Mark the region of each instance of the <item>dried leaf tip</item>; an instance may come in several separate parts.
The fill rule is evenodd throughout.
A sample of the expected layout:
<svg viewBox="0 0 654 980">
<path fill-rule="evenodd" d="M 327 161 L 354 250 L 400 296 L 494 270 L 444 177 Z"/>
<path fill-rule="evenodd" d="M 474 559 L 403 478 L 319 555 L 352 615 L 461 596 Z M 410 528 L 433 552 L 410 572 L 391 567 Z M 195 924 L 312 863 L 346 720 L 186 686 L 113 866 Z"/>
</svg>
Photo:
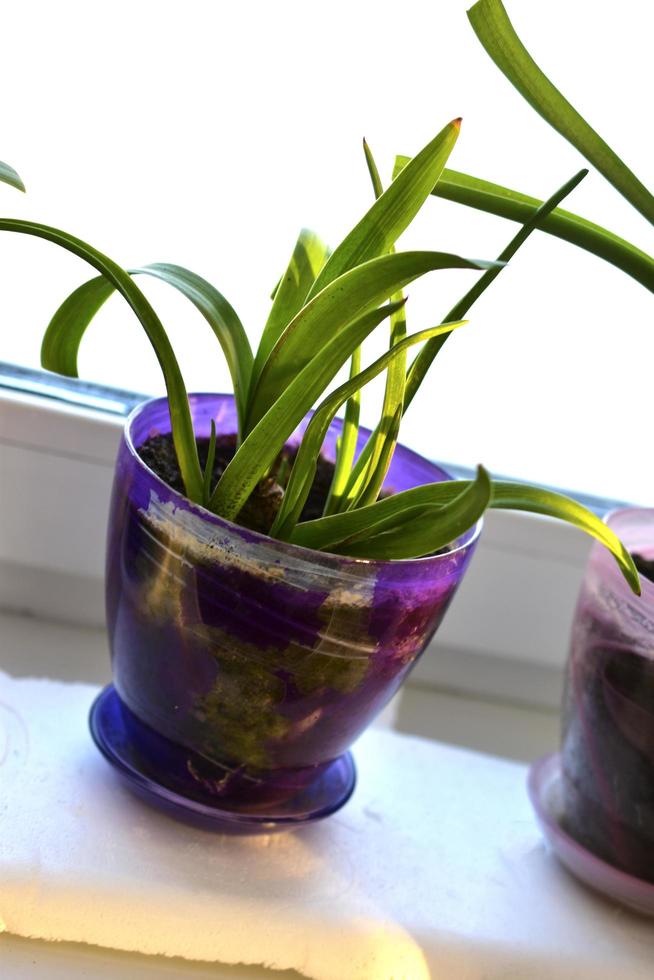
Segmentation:
<svg viewBox="0 0 654 980">
<path fill-rule="evenodd" d="M 458 117 L 453 120 L 452 121 L 452 125 L 456 127 L 459 131 L 460 130 L 462 122 L 462 117 Z"/>
</svg>

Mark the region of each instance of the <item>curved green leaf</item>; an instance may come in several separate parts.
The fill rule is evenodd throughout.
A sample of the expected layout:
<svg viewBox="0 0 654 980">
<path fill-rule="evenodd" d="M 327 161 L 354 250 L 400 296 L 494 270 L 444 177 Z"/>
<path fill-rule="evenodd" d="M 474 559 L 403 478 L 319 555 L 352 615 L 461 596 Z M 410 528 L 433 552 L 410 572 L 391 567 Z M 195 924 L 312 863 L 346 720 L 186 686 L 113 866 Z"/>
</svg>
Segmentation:
<svg viewBox="0 0 654 980">
<path fill-rule="evenodd" d="M 372 310 L 350 323 L 324 346 L 320 355 L 298 372 L 264 416 L 247 436 L 220 478 L 210 501 L 210 509 L 227 519 L 234 520 L 259 481 L 266 472 L 301 421 L 351 354 L 380 322 L 393 312 L 396 304 L 389 304 L 379 309 Z"/>
<path fill-rule="evenodd" d="M 627 241 L 603 227 L 564 209 L 556 208 L 539 226 L 539 230 L 579 247 L 610 263 L 633 278 L 650 291 L 654 291 L 654 258 Z M 544 202 L 539 199 L 488 181 L 453 170 L 445 169 L 440 180 L 432 192 L 435 196 L 521 223 L 525 223 Z M 399 172 L 410 158 L 398 155 L 395 165 L 395 173 Z"/>
<path fill-rule="evenodd" d="M 411 163 L 378 199 L 332 254 L 310 290 L 309 299 L 314 297 L 329 284 L 346 272 L 366 261 L 386 253 L 412 221 L 437 182 L 459 135 L 461 120 L 457 118 L 446 126 L 412 159 Z"/>
<path fill-rule="evenodd" d="M 0 162 L 0 181 L 7 184 L 25 193 L 25 187 L 23 182 L 19 175 L 14 168 L 4 162 Z"/>
<path fill-rule="evenodd" d="M 395 521 L 400 528 L 404 522 L 404 512 L 410 507 L 447 504 L 458 496 L 470 481 L 446 481 L 428 484 L 394 494 L 365 507 L 303 523 L 297 525 L 290 537 L 291 542 L 310 548 L 333 551 L 346 539 L 383 519 L 391 526 Z M 563 520 L 582 530 L 606 546 L 616 559 L 632 591 L 640 595 L 639 578 L 631 557 L 614 532 L 593 513 L 577 501 L 561 493 L 525 484 L 503 481 L 493 481 L 490 508 L 527 511 Z"/>
<path fill-rule="evenodd" d="M 174 264 L 164 263 L 153 263 L 135 270 L 135 274 L 146 274 L 162 280 L 182 293 L 201 313 L 217 338 L 224 354 L 232 380 L 239 422 L 239 432 L 242 433 L 253 363 L 252 351 L 244 328 L 236 312 L 226 298 L 207 280 L 187 269 Z"/>
<path fill-rule="evenodd" d="M 475 480 L 468 483 L 455 498 L 445 504 L 436 506 L 411 507 L 404 514 L 404 519 L 400 526 L 388 526 L 383 519 L 378 523 L 338 544 L 336 552 L 355 557 L 373 559 L 407 559 L 427 556 L 452 543 L 476 524 L 488 507 L 491 497 L 491 481 L 483 466 L 478 466 Z"/>
<path fill-rule="evenodd" d="M 305 228 L 300 233 L 287 268 L 283 276 L 277 284 L 273 293 L 273 304 L 257 349 L 252 374 L 253 380 L 256 381 L 267 358 L 285 328 L 303 306 L 311 287 L 329 255 L 329 249 L 316 233 Z"/>
<path fill-rule="evenodd" d="M 194 304 L 205 319 L 218 339 L 226 359 L 232 380 L 240 428 L 242 424 L 253 361 L 250 345 L 242 325 L 236 313 L 224 296 L 207 281 L 189 270 L 173 264 L 157 263 L 128 270 L 130 276 L 146 275 L 160 279 L 175 288 Z M 42 342 L 41 358 L 44 368 L 73 377 L 78 377 L 77 359 L 80 343 L 92 319 L 117 286 L 102 275 L 78 287 L 62 304 L 51 319 Z"/>
<path fill-rule="evenodd" d="M 584 169 L 577 173 L 535 210 L 500 254 L 497 262 L 507 263 L 535 230 L 539 228 L 557 206 L 587 175 L 588 171 Z M 422 350 L 412 364 L 408 372 L 405 396 L 405 411 L 413 399 L 434 359 L 439 352 L 447 338 L 443 337 L 430 342 Z M 498 265 L 498 267 L 487 270 L 453 308 L 446 314 L 445 320 L 456 320 L 466 315 L 472 306 L 499 274 L 505 265 Z"/>
<path fill-rule="evenodd" d="M 153 347 L 164 376 L 169 401 L 173 438 L 182 476 L 187 494 L 192 501 L 202 502 L 202 477 L 188 399 L 180 369 L 164 328 L 152 307 L 126 271 L 87 243 L 55 228 L 33 222 L 11 219 L 0 219 L 0 230 L 24 234 L 44 239 L 60 246 L 86 261 L 110 281 L 126 300 L 139 319 Z"/>
<path fill-rule="evenodd" d="M 41 364 L 43 368 L 70 377 L 78 377 L 78 355 L 80 345 L 87 328 L 95 315 L 116 289 L 115 284 L 103 275 L 86 282 L 73 291 L 58 308 L 49 323 L 41 342 Z"/>
<path fill-rule="evenodd" d="M 291 381 L 314 359 L 322 359 L 324 347 L 349 323 L 412 281 L 431 271 L 449 268 L 484 270 L 492 267 L 495 263 L 466 259 L 448 253 L 417 251 L 384 255 L 368 261 L 345 273 L 327 286 L 306 305 L 290 323 L 271 352 L 251 395 L 246 431 L 250 432 L 261 419 Z"/>
<path fill-rule="evenodd" d="M 650 223 L 654 223 L 654 197 L 650 192 L 612 149 L 574 108 L 537 65 L 515 32 L 501 0 L 478 0 L 468 12 L 470 22 L 481 43 L 494 62 L 512 84 L 535 110 L 591 162 L 605 177 Z"/>
<path fill-rule="evenodd" d="M 315 411 L 307 426 L 297 453 L 280 510 L 270 532 L 272 536 L 288 537 L 301 514 L 314 478 L 321 449 L 328 430 L 338 410 L 349 398 L 381 373 L 395 359 L 402 356 L 411 346 L 423 342 L 436 335 L 448 333 L 462 326 L 465 321 L 440 325 L 415 333 L 388 350 L 365 369 L 344 383 L 327 396 Z"/>
<path fill-rule="evenodd" d="M 537 208 L 529 213 L 525 223 L 508 244 L 498 258 L 498 262 L 506 263 L 536 228 L 540 228 L 558 204 L 587 174 L 587 170 L 582 170 L 572 178 Z M 404 398 L 404 412 L 408 408 L 435 358 L 447 339 L 446 335 L 429 340 L 413 362 L 407 374 Z M 334 510 L 345 510 L 349 508 L 365 475 L 372 453 L 372 435 L 357 459 Z M 445 317 L 446 321 L 458 319 L 465 315 L 474 303 L 496 277 L 504 266 L 487 270 Z"/>
</svg>

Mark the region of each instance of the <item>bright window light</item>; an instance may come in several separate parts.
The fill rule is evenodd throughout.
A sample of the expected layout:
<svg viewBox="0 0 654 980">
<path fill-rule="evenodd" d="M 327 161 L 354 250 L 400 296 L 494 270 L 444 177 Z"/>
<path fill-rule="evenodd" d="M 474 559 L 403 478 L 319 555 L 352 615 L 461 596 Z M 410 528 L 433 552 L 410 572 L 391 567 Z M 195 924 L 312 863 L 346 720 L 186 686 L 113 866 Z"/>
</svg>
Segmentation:
<svg viewBox="0 0 654 980">
<path fill-rule="evenodd" d="M 308 225 L 336 244 L 373 200 L 360 143 L 365 134 L 388 180 L 396 153 L 413 154 L 454 116 L 464 120 L 452 167 L 545 198 L 584 164 L 579 155 L 532 111 L 493 65 L 467 24 L 465 0 L 402 0 L 220 3 L 213 0 L 112 0 L 112 4 L 24 0 L 3 11 L 3 53 L 0 70 L 4 95 L 0 157 L 16 167 L 29 187 L 27 197 L 0 186 L 4 214 L 52 223 L 82 237 L 127 267 L 162 260 L 186 265 L 212 281 L 230 299 L 255 341 L 267 314 L 270 292 L 283 269 L 300 226 Z M 652 503 L 648 415 L 654 348 L 654 300 L 643 287 L 600 260 L 541 233 L 534 236 L 469 315 L 471 323 L 448 343 L 402 424 L 402 441 L 432 457 L 467 466 L 482 462 L 493 472 L 609 497 Z M 654 183 L 649 97 L 652 87 L 651 41 L 654 13 L 650 0 L 622 0 L 618 8 L 592 0 L 506 0 L 517 31 L 550 77 L 651 188 Z M 8 235 L 0 238 L 2 276 L 0 360 L 37 367 L 42 329 L 68 292 L 93 274 L 83 263 L 45 243 Z M 89 380 L 152 393 L 163 391 L 158 367 L 140 327 L 119 297 L 100 313 L 81 350 L 81 374 Z M 429 202 L 399 247 L 431 248 L 494 259 L 516 229 L 510 223 L 434 199 Z M 217 344 L 197 313 L 162 283 L 140 281 L 171 333 L 190 389 L 228 390 L 229 378 Z M 564 204 L 652 252 L 654 235 L 650 226 L 593 171 Z M 411 331 L 436 324 L 474 279 L 468 272 L 439 272 L 409 289 L 407 312 Z M 375 422 L 380 385 L 364 400 L 363 421 Z M 379 353 L 387 341 L 383 326 L 365 356 Z"/>
</svg>

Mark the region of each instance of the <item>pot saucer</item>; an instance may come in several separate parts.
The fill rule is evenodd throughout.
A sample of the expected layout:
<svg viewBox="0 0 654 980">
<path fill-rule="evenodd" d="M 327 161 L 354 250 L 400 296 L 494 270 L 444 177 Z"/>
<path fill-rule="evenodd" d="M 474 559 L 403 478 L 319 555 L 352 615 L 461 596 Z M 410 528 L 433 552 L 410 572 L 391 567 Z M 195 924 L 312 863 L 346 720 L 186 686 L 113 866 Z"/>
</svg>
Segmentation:
<svg viewBox="0 0 654 980">
<path fill-rule="evenodd" d="M 528 792 L 540 827 L 547 842 L 558 859 L 573 875 L 596 891 L 617 902 L 648 916 L 654 916 L 654 884 L 632 876 L 612 866 L 585 848 L 567 833 L 563 826 L 563 794 L 560 753 L 555 753 L 537 760 L 530 768 L 528 778 Z"/>
<path fill-rule="evenodd" d="M 197 771 L 211 764 L 191 751 L 159 735 L 141 722 L 123 704 L 113 686 L 109 685 L 97 696 L 90 709 L 89 726 L 95 744 L 129 789 L 151 805 L 177 819 L 220 833 L 243 834 L 269 833 L 304 826 L 333 814 L 347 802 L 353 791 L 356 779 L 354 762 L 349 751 L 338 758 L 312 782 L 283 801 L 261 806 L 229 806 L 204 786 L 216 786 L 215 781 L 197 778 Z"/>
</svg>

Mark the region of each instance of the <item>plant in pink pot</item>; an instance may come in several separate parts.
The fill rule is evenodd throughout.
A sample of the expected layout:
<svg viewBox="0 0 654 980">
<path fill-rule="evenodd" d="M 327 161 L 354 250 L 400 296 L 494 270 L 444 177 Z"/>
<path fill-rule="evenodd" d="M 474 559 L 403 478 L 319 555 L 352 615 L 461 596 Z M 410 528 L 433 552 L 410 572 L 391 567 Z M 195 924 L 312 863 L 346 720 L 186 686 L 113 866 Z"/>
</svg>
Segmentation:
<svg viewBox="0 0 654 980">
<path fill-rule="evenodd" d="M 563 861 L 592 886 L 650 913 L 654 913 L 654 509 L 625 508 L 608 515 L 606 525 L 620 535 L 643 578 L 642 596 L 635 596 L 597 547 L 592 547 L 574 618 L 564 700 L 561 754 L 537 763 L 531 777 L 532 796 L 546 832 Z M 499 68 L 537 111 L 578 149 L 652 225 L 654 221 L 654 196 L 556 88 L 536 64 L 516 34 L 500 0 L 479 0 L 468 13 L 476 33 Z M 621 267 L 650 290 L 654 290 L 654 260 L 644 252 L 613 235 L 613 245 L 629 257 Z M 585 232 L 591 238 L 598 227 L 587 221 Z"/>
</svg>

